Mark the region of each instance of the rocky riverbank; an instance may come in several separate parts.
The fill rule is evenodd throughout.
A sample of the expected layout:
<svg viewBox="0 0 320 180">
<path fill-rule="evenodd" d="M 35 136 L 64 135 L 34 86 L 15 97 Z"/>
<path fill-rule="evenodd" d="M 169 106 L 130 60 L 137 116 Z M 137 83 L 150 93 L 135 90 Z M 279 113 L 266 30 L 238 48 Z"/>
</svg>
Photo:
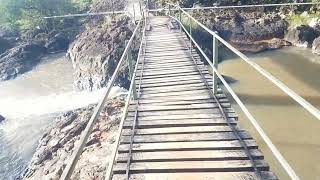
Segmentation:
<svg viewBox="0 0 320 180">
<path fill-rule="evenodd" d="M 44 134 L 40 140 L 36 151 L 30 163 L 23 176 L 23 179 L 59 179 L 75 148 L 82 132 L 85 128 L 93 112 L 95 105 L 92 105 L 86 108 L 77 109 L 66 113 L 60 116 L 56 119 L 57 123 Z M 87 143 L 74 171 L 72 179 L 102 179 L 106 169 L 111 151 L 112 144 L 113 144 L 117 128 L 120 121 L 126 95 L 119 95 L 107 101 L 95 125 Z"/>
<path fill-rule="evenodd" d="M 30 70 L 36 65 L 40 62 L 42 56 L 48 53 L 63 51 L 67 50 L 68 46 L 70 42 L 70 39 L 65 33 L 53 31 L 48 33 L 41 31 L 42 30 L 29 32 L 27 37 L 23 37 L 17 32 L 10 30 L 0 30 L 0 81 L 10 80 L 16 78 L 17 76 Z"/>
<path fill-rule="evenodd" d="M 312 52 L 316 54 L 320 55 L 320 17 L 318 18 L 313 18 L 313 19 L 309 24 L 299 25 L 289 28 L 285 38 L 288 41 L 292 42 L 292 44 L 298 47 L 307 48 L 312 48 Z"/>
<path fill-rule="evenodd" d="M 226 9 L 222 10 L 196 11 L 193 12 L 193 15 L 197 17 L 197 19 L 211 29 L 218 32 L 218 34 L 234 46 L 239 50 L 243 52 L 260 52 L 266 50 L 273 49 L 277 49 L 282 47 L 291 45 L 292 44 L 284 40 L 283 40 L 287 26 L 282 14 L 279 12 L 267 12 L 262 8 L 254 8 L 256 9 L 244 10 L 230 10 Z"/>
</svg>

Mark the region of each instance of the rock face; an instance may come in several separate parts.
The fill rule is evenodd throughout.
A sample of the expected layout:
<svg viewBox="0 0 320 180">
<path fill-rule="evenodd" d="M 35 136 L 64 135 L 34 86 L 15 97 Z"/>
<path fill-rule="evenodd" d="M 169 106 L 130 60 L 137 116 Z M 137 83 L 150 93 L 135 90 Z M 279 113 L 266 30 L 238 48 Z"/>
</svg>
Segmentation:
<svg viewBox="0 0 320 180">
<path fill-rule="evenodd" d="M 273 49 L 282 47 L 284 45 L 290 45 L 281 39 L 285 36 L 284 35 L 285 31 L 287 28 L 286 22 L 282 19 L 280 14 L 278 14 L 271 12 L 264 12 L 264 9 L 257 8 L 259 9 L 246 10 L 246 11 L 241 10 L 237 11 L 231 10 L 214 10 L 206 13 L 194 12 L 194 16 L 196 17 L 208 27 L 213 30 L 218 32 L 223 38 L 235 46 L 239 48 L 240 51 L 259 52 L 268 49 Z"/>
<path fill-rule="evenodd" d="M 75 71 L 74 84 L 77 89 L 82 90 L 91 90 L 100 88 L 106 86 L 116 67 L 125 47 L 125 41 L 129 39 L 132 34 L 133 25 L 127 16 L 119 16 L 112 20 L 110 18 L 104 23 L 100 25 L 91 27 L 84 31 L 84 32 L 77 36 L 76 40 L 71 44 L 67 56 L 71 59 Z M 120 75 L 117 84 L 123 87 L 127 87 L 129 83 L 127 69 L 125 65 L 121 69 Z"/>
<path fill-rule="evenodd" d="M 316 38 L 313 42 L 312 47 L 312 52 L 316 54 L 320 55 L 320 37 Z"/>
<path fill-rule="evenodd" d="M 7 50 L 13 47 L 16 42 L 16 38 L 18 35 L 18 33 L 16 31 L 2 28 L 0 26 L 0 54 L 4 53 Z"/>
<path fill-rule="evenodd" d="M 67 50 L 70 42 L 69 38 L 65 34 L 61 33 L 56 33 L 51 39 L 50 37 L 48 41 L 45 45 L 45 48 L 46 46 L 48 52 L 55 52 L 63 50 Z"/>
<path fill-rule="evenodd" d="M 285 38 L 294 45 L 296 46 L 303 47 L 311 47 L 314 40 L 316 38 L 320 35 L 316 30 L 311 27 L 304 25 L 302 25 L 294 28 L 290 28 Z"/>
<path fill-rule="evenodd" d="M 6 50 L 11 48 L 12 46 L 12 44 L 6 39 L 0 37 L 0 54 L 4 53 Z"/>
<path fill-rule="evenodd" d="M 0 117 L 0 123 L 5 120 L 5 119 L 1 114 Z"/>
<path fill-rule="evenodd" d="M 93 112 L 94 106 L 92 105 L 86 108 L 83 108 L 68 112 L 57 118 L 58 123 L 44 134 L 40 141 L 36 151 L 23 177 L 25 179 L 59 179 L 74 150 L 82 132 L 85 128 Z M 125 95 L 120 95 L 108 101 L 95 125 L 84 150 L 78 162 L 71 179 L 102 179 L 108 164 L 107 160 L 111 153 L 111 146 L 114 141 L 116 130 L 121 118 Z"/>
<path fill-rule="evenodd" d="M 8 80 L 14 78 L 18 75 L 25 72 L 30 70 L 35 64 L 39 63 L 40 59 L 40 58 L 46 51 L 46 49 L 42 46 L 37 43 L 31 42 L 27 42 L 29 43 L 24 43 L 13 48 L 0 55 L 0 81 Z"/>
</svg>

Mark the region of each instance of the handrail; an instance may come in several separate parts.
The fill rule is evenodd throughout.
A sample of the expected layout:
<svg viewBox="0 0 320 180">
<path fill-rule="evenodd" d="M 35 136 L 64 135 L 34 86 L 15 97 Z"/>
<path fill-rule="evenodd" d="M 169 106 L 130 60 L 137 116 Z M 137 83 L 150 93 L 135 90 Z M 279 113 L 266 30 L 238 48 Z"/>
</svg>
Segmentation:
<svg viewBox="0 0 320 180">
<path fill-rule="evenodd" d="M 227 89 L 236 102 L 237 102 L 244 113 L 260 135 L 276 158 L 280 163 L 290 177 L 291 179 L 298 180 L 300 179 L 289 164 L 281 154 L 279 150 L 275 146 L 256 120 L 239 98 L 222 76 L 214 65 L 191 35 L 186 29 L 181 21 L 171 15 L 170 17 L 176 20 L 184 30 L 185 32 L 206 60 L 213 70 L 218 77 Z M 214 38 L 216 38 L 244 60 L 265 76 L 278 86 L 283 86 L 289 89 L 288 87 L 283 84 L 278 84 L 272 81 L 276 80 L 281 82 L 275 78 L 266 71 L 256 64 L 251 62 L 247 56 L 237 50 L 215 33 L 196 20 L 190 15 L 178 6 L 179 10 L 180 10 L 199 25 L 209 32 Z M 290 96 L 295 96 L 287 92 L 281 88 L 285 92 Z"/>
<path fill-rule="evenodd" d="M 105 15 L 120 14 L 124 14 L 128 12 L 126 11 L 108 11 L 106 12 L 101 12 L 93 13 L 89 13 L 73 14 L 60 15 L 54 16 L 50 16 L 42 17 L 45 19 L 59 18 L 72 17 L 77 17 L 90 16 Z"/>
<path fill-rule="evenodd" d="M 283 83 L 261 67 L 257 64 L 252 61 L 245 55 L 235 48 L 221 37 L 217 34 L 208 28 L 197 20 L 184 10 L 183 9 L 178 6 L 178 10 L 180 8 L 180 10 L 195 22 L 201 27 L 209 33 L 216 38 L 223 44 L 227 47 L 237 55 L 243 60 L 250 65 L 261 74 L 268 79 L 277 86 L 285 93 L 297 102 L 302 106 L 310 113 L 314 116 L 319 120 L 320 120 L 320 110 L 319 110 L 303 98 L 288 87 Z M 177 5 L 167 3 L 170 5 L 176 6 L 177 8 Z"/>
<path fill-rule="evenodd" d="M 93 127 L 99 116 L 104 104 L 107 99 L 115 81 L 119 73 L 122 64 L 125 60 L 127 54 L 134 39 L 137 34 L 138 30 L 141 26 L 140 25 L 143 20 L 140 20 L 137 25 L 130 39 L 127 44 L 125 49 L 111 78 L 109 82 L 106 90 L 103 97 L 98 104 L 95 109 L 93 114 L 90 119 L 86 127 L 82 133 L 81 134 L 80 139 L 74 152 L 73 153 L 71 158 L 64 170 L 60 178 L 60 180 L 66 180 L 70 179 L 70 178 L 84 147 L 91 133 Z M 131 91 L 128 93 L 131 94 Z"/>
<path fill-rule="evenodd" d="M 248 5 L 239 5 L 223 6 L 219 6 L 201 7 L 183 8 L 180 7 L 181 9 L 186 10 L 200 10 L 217 9 L 224 9 L 239 8 L 243 8 L 260 7 L 266 7 L 283 6 L 291 6 L 308 5 L 320 5 L 320 3 L 318 2 L 308 2 L 304 3 L 290 3 L 272 4 L 266 4 Z M 166 10 L 167 10 L 167 8 L 160 8 L 156 9 L 151 9 L 148 11 L 153 12 L 159 11 Z M 179 8 L 175 8 L 177 9 L 170 9 L 173 10 L 179 10 Z M 169 4 L 171 3 L 167 3 L 165 4 Z M 175 4 L 170 4 L 173 5 Z"/>
<path fill-rule="evenodd" d="M 144 26 L 143 30 L 142 37 L 139 49 L 137 60 L 135 67 L 134 74 L 133 72 L 129 93 L 127 98 L 125 107 L 123 111 L 122 117 L 117 134 L 115 145 L 113 148 L 111 156 L 112 160 L 108 163 L 108 167 L 105 176 L 105 180 L 110 180 L 112 176 L 113 166 L 116 159 L 117 150 L 119 146 L 120 142 L 120 137 L 123 129 L 124 121 L 126 118 L 128 110 L 130 100 L 131 92 L 133 91 L 132 88 L 133 87 L 136 75 L 139 62 L 141 54 L 143 42 L 144 34 L 145 36 L 145 32 L 146 20 Z"/>
</svg>

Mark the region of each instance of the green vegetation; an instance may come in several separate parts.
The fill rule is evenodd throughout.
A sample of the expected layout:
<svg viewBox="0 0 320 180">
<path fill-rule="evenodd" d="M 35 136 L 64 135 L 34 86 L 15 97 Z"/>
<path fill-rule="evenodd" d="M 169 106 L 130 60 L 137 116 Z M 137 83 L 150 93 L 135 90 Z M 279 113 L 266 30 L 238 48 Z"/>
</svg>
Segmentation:
<svg viewBox="0 0 320 180">
<path fill-rule="evenodd" d="M 0 0 L 0 26 L 6 28 L 10 28 L 20 30 L 26 30 L 38 28 L 47 29 L 58 29 L 63 25 L 64 21 L 60 19 L 55 19 L 47 20 L 42 17 L 49 16 L 67 14 L 82 12 L 86 10 L 91 3 L 91 0 Z"/>
<path fill-rule="evenodd" d="M 286 17 L 286 20 L 289 24 L 289 26 L 306 25 L 309 25 L 312 20 L 319 19 L 320 21 L 320 14 L 318 11 L 317 13 L 313 13 L 309 14 L 305 13 L 299 14 L 293 14 Z"/>
<path fill-rule="evenodd" d="M 315 5 L 313 6 L 306 6 L 296 7 L 292 13 L 287 15 L 286 18 L 286 20 L 289 24 L 289 26 L 308 25 L 313 21 L 317 20 L 318 22 L 320 19 L 320 5 Z M 312 2 L 319 2 L 320 4 L 320 0 L 312 0 Z"/>
</svg>

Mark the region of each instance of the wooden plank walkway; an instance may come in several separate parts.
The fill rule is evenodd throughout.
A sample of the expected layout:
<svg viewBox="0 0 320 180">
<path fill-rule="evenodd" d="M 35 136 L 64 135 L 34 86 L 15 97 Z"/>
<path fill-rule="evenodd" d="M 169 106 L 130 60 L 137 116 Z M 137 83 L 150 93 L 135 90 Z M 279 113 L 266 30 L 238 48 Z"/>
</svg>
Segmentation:
<svg viewBox="0 0 320 180">
<path fill-rule="evenodd" d="M 138 107 L 133 101 L 130 105 L 129 110 L 122 133 L 113 172 L 113 179 L 140 179 L 160 180 L 165 179 L 185 180 L 190 179 L 241 180 L 262 179 L 277 179 L 276 175 L 269 171 L 269 166 L 264 160 L 263 154 L 258 150 L 258 146 L 249 133 L 236 127 L 237 117 L 225 95 L 220 90 L 214 99 L 209 92 L 204 80 L 211 86 L 212 78 L 198 55 L 194 54 L 195 62 L 191 57 L 190 51 L 187 46 L 186 36 L 176 30 L 169 30 L 168 25 L 168 17 L 150 17 L 151 30 L 146 32 L 146 41 L 144 61 L 139 63 L 136 79 L 137 87 L 142 88 Z M 135 118 L 136 122 L 135 131 L 132 130 Z M 224 109 L 222 113 L 219 105 Z"/>
</svg>

